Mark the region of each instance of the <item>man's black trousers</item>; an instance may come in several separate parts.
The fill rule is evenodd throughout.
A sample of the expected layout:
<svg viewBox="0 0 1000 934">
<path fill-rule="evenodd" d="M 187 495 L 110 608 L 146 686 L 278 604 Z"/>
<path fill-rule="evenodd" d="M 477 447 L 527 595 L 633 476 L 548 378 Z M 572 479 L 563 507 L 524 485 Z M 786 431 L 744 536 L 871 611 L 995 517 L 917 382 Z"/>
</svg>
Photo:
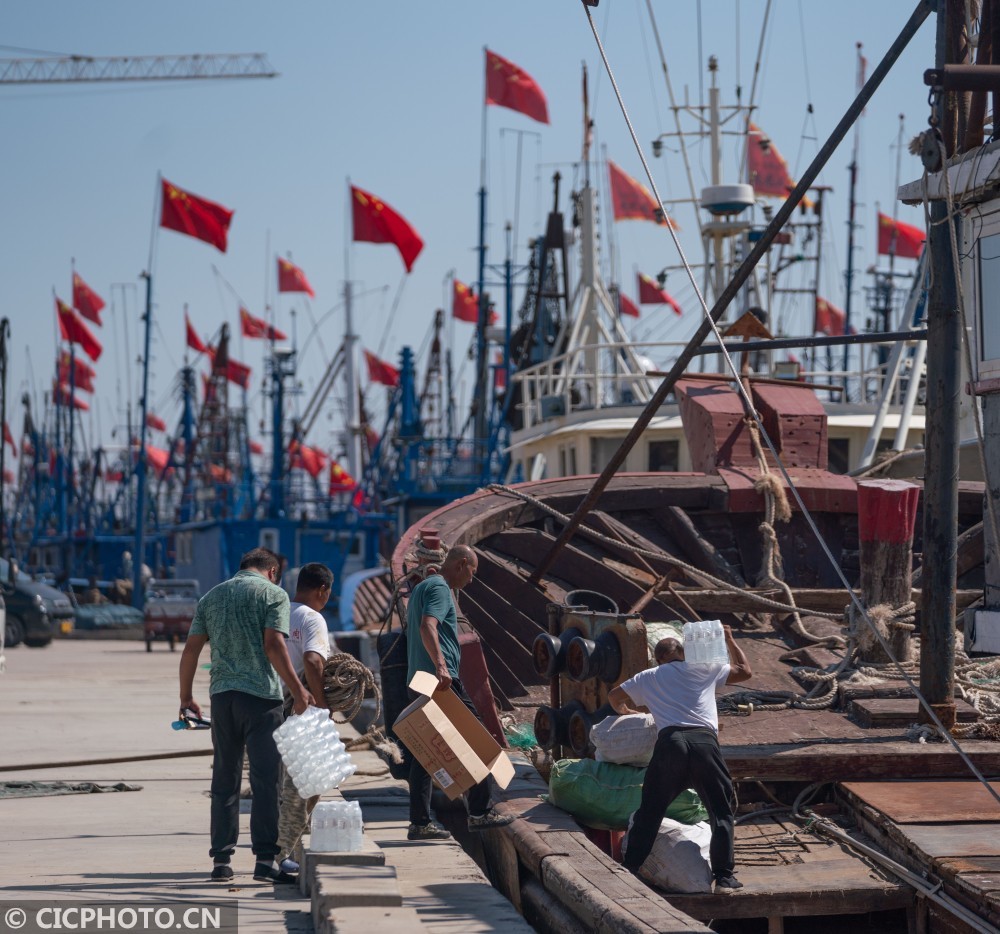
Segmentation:
<svg viewBox="0 0 1000 934">
<path fill-rule="evenodd" d="M 282 723 L 282 701 L 263 698 L 238 691 L 227 691 L 211 695 L 211 713 L 214 753 L 211 789 L 211 856 L 218 862 L 228 862 L 237 844 L 239 830 L 240 792 L 245 748 L 249 763 L 249 779 L 253 797 L 251 807 L 250 830 L 252 849 L 258 860 L 271 862 L 277 855 L 280 773 L 280 757 L 272 734 Z"/>
<path fill-rule="evenodd" d="M 651 851 L 661 822 L 670 804 L 679 793 L 692 787 L 699 795 L 709 814 L 711 828 L 710 861 L 713 874 L 717 877 L 732 873 L 734 866 L 734 843 L 733 786 L 714 731 L 706 728 L 667 727 L 659 732 L 652 759 L 645 775 L 640 806 L 633 818 L 623 862 L 626 868 L 635 871 L 639 869 Z"/>
</svg>

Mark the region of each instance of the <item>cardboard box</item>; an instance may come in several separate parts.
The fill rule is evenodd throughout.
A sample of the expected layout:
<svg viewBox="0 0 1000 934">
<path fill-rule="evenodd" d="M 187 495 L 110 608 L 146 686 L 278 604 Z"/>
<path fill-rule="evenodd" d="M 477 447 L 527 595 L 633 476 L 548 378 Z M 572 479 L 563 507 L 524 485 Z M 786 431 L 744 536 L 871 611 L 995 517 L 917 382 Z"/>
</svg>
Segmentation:
<svg viewBox="0 0 1000 934">
<path fill-rule="evenodd" d="M 455 799 L 491 774 L 501 788 L 506 788 L 514 776 L 514 768 L 508 756 L 486 729 L 451 690 L 437 691 L 437 676 L 427 672 L 416 672 L 408 687 L 422 696 L 405 708 L 393 724 L 393 731 L 431 776 L 440 789 L 451 799 Z"/>
</svg>

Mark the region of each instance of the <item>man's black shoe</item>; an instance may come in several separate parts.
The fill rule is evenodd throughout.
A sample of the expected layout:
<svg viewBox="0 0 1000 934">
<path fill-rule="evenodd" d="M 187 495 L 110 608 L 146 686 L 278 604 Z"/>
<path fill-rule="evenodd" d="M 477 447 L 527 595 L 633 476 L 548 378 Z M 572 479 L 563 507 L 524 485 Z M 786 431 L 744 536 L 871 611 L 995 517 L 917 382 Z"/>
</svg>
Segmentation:
<svg viewBox="0 0 1000 934">
<path fill-rule="evenodd" d="M 297 876 L 284 872 L 267 863 L 258 862 L 255 867 L 253 879 L 260 882 L 270 882 L 274 884 L 296 884 L 298 881 Z"/>
<path fill-rule="evenodd" d="M 210 877 L 210 881 L 217 882 L 227 882 L 232 880 L 234 875 L 230 865 L 228 864 L 216 864 L 213 869 Z"/>
<path fill-rule="evenodd" d="M 715 888 L 717 891 L 722 890 L 737 890 L 743 887 L 742 883 L 738 881 L 732 873 L 715 876 Z"/>
</svg>

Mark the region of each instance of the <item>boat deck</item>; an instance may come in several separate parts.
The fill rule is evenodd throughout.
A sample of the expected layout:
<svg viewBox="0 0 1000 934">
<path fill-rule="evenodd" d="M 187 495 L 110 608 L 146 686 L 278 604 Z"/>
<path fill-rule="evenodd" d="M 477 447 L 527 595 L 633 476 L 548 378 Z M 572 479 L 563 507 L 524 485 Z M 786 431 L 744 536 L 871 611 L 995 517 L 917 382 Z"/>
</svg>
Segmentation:
<svg viewBox="0 0 1000 934">
<path fill-rule="evenodd" d="M 904 865 L 919 872 L 927 870 L 942 883 L 945 892 L 975 912 L 988 923 L 1000 927 L 1000 805 L 980 783 L 967 781 L 945 782 L 896 781 L 892 782 L 855 782 L 842 785 L 839 792 L 842 801 L 853 809 L 863 827 L 885 852 Z M 1000 792 L 1000 783 L 992 782 L 992 787 Z"/>
</svg>

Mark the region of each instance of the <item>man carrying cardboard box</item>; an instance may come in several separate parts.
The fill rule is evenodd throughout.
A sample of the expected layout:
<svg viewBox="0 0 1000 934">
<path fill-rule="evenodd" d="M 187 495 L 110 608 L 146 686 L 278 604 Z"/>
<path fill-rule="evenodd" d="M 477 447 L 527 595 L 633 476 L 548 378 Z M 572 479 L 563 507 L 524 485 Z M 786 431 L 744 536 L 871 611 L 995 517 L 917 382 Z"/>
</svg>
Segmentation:
<svg viewBox="0 0 1000 934">
<path fill-rule="evenodd" d="M 458 639 L 457 614 L 452 592 L 463 589 L 471 582 L 478 568 L 478 557 L 470 547 L 460 544 L 449 551 L 438 575 L 429 576 L 415 587 L 409 599 L 407 617 L 408 683 L 418 671 L 429 672 L 438 678 L 438 690 L 450 689 L 479 720 L 473 703 L 459 680 L 460 650 Z M 439 840 L 450 838 L 448 831 L 430 817 L 432 782 L 430 775 L 414 756 L 409 775 L 410 813 L 408 840 Z M 488 778 L 471 787 L 466 796 L 469 830 L 478 831 L 510 824 L 514 817 L 502 815 L 490 806 L 491 789 Z M 411 690 L 411 697 L 416 698 L 417 694 Z"/>
</svg>

